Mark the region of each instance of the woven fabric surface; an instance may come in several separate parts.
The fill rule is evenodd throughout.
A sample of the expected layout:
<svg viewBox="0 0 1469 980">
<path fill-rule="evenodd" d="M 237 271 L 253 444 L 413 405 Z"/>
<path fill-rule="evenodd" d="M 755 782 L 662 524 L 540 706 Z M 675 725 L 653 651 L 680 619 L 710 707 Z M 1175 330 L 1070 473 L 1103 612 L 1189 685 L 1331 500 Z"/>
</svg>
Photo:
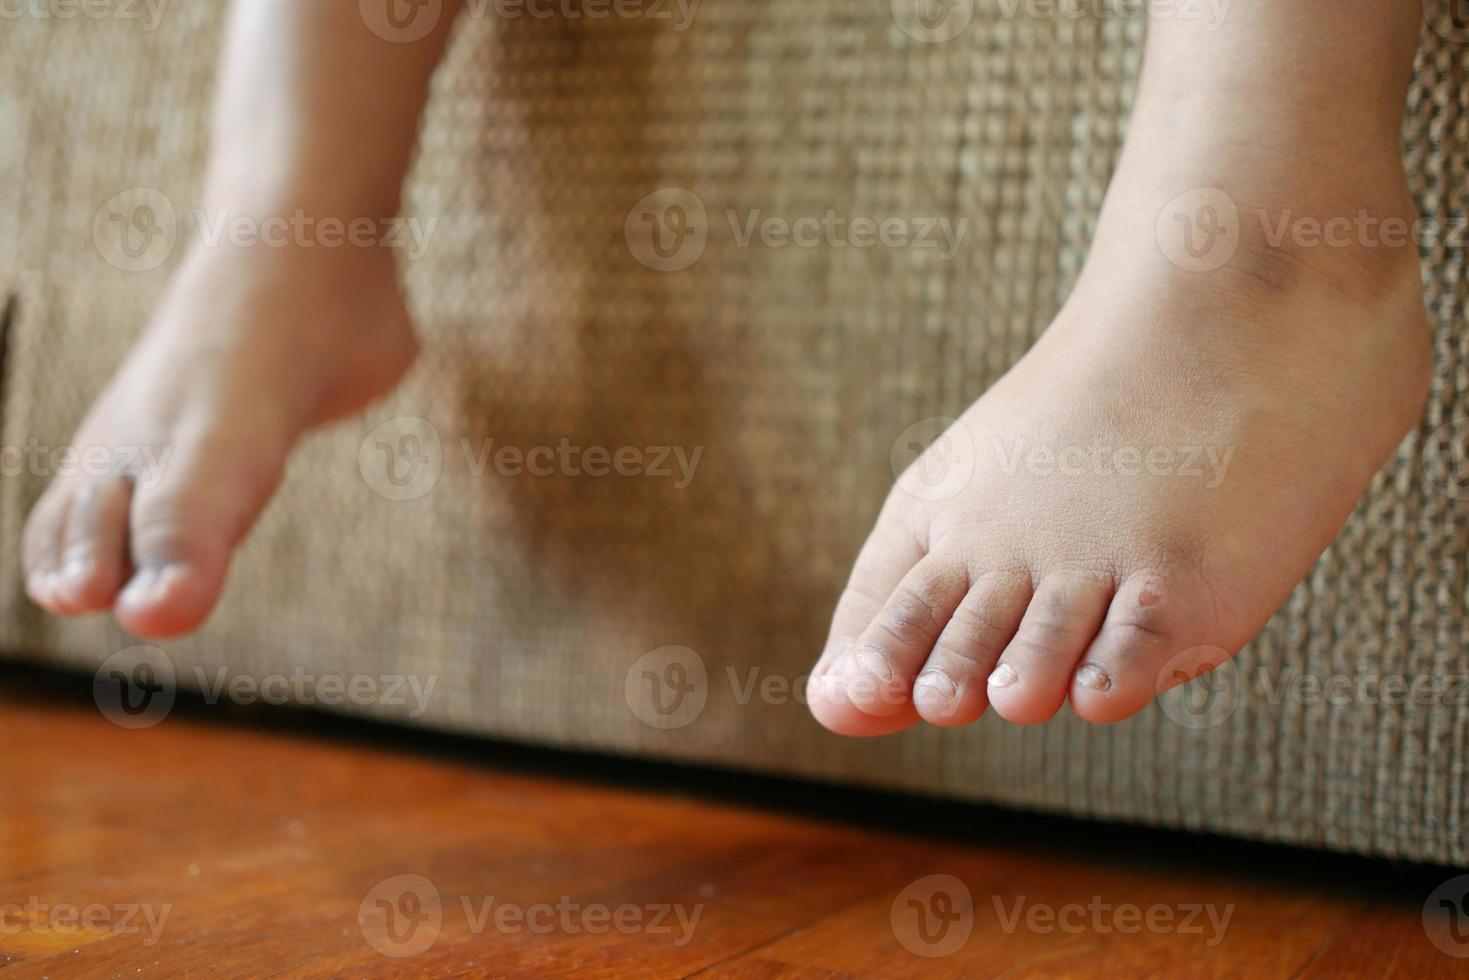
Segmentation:
<svg viewBox="0 0 1469 980">
<path fill-rule="evenodd" d="M 362 419 L 313 436 L 294 458 L 285 484 L 237 560 L 224 604 L 198 636 L 164 645 L 184 687 L 224 677 L 413 675 L 436 685 L 423 706 L 387 697 L 334 707 L 390 720 L 522 740 L 764 770 L 1115 819 L 1465 865 L 1469 694 L 1451 683 L 1467 674 L 1469 339 L 1462 235 L 1440 235 L 1423 248 L 1424 285 L 1438 355 L 1430 407 L 1332 547 L 1237 665 L 1232 685 L 1176 693 L 1129 723 L 1096 729 L 1067 716 L 1031 730 L 987 718 L 973 728 L 854 742 L 821 731 L 797 696 L 849 567 L 893 479 L 893 447 L 915 422 L 959 414 L 1017 359 L 1050 320 L 1079 269 L 1124 130 L 1146 25 L 1124 14 L 1009 16 L 1001 3 L 949 4 L 965 21 L 923 25 L 918 2 L 703 0 L 686 22 L 674 4 L 666 17 L 499 17 L 485 4 L 464 20 L 436 81 L 407 207 L 428 241 L 403 269 L 426 349 L 406 384 Z M 18 299 L 6 338 L 4 445 L 61 447 L 128 347 L 192 235 L 223 4 L 176 4 L 155 23 L 22 17 L 0 33 L 0 285 Z M 1431 4 L 1403 139 L 1414 191 L 1428 221 L 1453 228 L 1469 210 L 1469 41 Z M 62 623 L 31 607 L 14 557 L 0 569 L 0 646 L 86 671 L 135 643 L 104 618 Z M 926 227 L 937 247 L 783 247 L 745 229 L 829 215 Z M 1445 678 L 1451 692 L 1427 704 L 1301 696 L 1295 678 Z M 496 451 L 634 450 L 643 475 L 513 474 Z M 10 555 L 47 474 L 11 466 L 0 485 L 0 533 Z M 141 201 L 166 233 L 156 265 L 117 249 Z M 946 249 L 940 221 L 966 231 Z"/>
</svg>

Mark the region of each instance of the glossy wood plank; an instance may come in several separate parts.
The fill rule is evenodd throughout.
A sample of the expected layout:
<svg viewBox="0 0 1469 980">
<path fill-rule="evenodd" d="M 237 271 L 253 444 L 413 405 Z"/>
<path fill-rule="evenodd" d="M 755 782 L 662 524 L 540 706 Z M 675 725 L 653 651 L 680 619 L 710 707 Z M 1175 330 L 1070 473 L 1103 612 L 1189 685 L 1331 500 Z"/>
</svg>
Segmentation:
<svg viewBox="0 0 1469 980">
<path fill-rule="evenodd" d="M 153 729 L 124 732 L 91 705 L 89 679 L 0 667 L 0 971 L 4 978 L 90 976 L 494 976 L 818 978 L 822 977 L 1459 976 L 1469 965 L 1430 944 L 1420 917 L 1424 900 L 1451 872 L 869 793 L 441 737 L 283 710 L 224 711 L 186 704 Z M 71 906 L 92 920 L 55 922 Z"/>
</svg>

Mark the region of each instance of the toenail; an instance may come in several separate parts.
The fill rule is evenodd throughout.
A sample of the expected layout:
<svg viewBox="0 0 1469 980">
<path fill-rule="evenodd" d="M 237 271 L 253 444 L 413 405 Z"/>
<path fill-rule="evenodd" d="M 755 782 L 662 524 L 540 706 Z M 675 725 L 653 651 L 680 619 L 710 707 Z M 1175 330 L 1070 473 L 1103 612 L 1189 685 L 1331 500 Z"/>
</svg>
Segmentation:
<svg viewBox="0 0 1469 980">
<path fill-rule="evenodd" d="M 851 648 L 856 640 L 852 637 L 842 637 L 830 649 L 823 653 L 812 676 L 822 676 L 832 671 L 842 660 L 845 655 Z"/>
<path fill-rule="evenodd" d="M 915 687 L 922 687 L 933 694 L 950 701 L 956 699 L 958 695 L 957 685 L 945 674 L 937 670 L 930 670 L 922 673 L 916 681 Z"/>
<path fill-rule="evenodd" d="M 1076 678 L 1078 684 L 1085 688 L 1101 691 L 1109 690 L 1112 685 L 1111 677 L 1104 669 L 1092 664 L 1084 665 L 1077 673 Z"/>
<path fill-rule="evenodd" d="M 867 652 L 860 652 L 854 655 L 854 659 L 857 665 L 880 681 L 886 682 L 894 678 L 892 669 L 885 659 Z"/>
<path fill-rule="evenodd" d="M 43 602 L 50 598 L 49 594 L 52 577 L 51 573 L 37 571 L 27 576 L 26 589 L 29 595 L 38 602 Z"/>
<path fill-rule="evenodd" d="M 989 679 L 989 686 L 993 688 L 1003 688 L 1013 685 L 1019 678 L 1017 671 L 1011 666 L 1007 664 L 1001 664 L 992 674 Z"/>
<path fill-rule="evenodd" d="M 118 597 L 118 603 L 129 605 L 145 605 L 156 598 L 163 579 L 162 570 L 156 566 L 146 566 L 137 572 Z"/>
<path fill-rule="evenodd" d="M 70 560 L 64 565 L 59 574 L 64 583 L 68 585 L 73 585 L 81 583 L 91 576 L 95 568 L 95 561 L 90 557 L 78 557 Z"/>
</svg>

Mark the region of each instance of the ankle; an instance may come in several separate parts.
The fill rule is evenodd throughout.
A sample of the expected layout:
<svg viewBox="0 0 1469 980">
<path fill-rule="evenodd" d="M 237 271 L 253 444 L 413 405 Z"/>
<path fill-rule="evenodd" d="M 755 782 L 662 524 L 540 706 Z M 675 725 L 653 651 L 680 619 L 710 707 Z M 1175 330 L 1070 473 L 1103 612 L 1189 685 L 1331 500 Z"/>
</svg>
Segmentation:
<svg viewBox="0 0 1469 980">
<path fill-rule="evenodd" d="M 1350 154 L 1326 151 L 1306 137 L 1263 152 L 1240 134 L 1222 135 L 1211 126 L 1163 136 L 1155 120 L 1129 132 L 1127 146 L 1105 201 L 1094 249 L 1141 256 L 1145 247 L 1182 272 L 1232 272 L 1282 293 L 1297 280 L 1317 281 L 1373 309 L 1387 295 L 1396 305 L 1411 301 L 1421 313 L 1418 276 L 1420 226 L 1397 146 L 1364 146 Z"/>
<path fill-rule="evenodd" d="M 1204 121 L 1215 133 L 1242 135 L 1255 142 L 1255 149 L 1308 140 L 1348 151 L 1384 141 L 1396 146 L 1421 29 L 1422 5 L 1379 0 L 1344 5 L 1334 0 L 1293 0 L 1289 3 L 1234 5 L 1211 21 L 1180 15 L 1156 14 L 1150 18 L 1145 60 L 1137 101 L 1142 119 L 1154 112 L 1186 132 Z"/>
</svg>

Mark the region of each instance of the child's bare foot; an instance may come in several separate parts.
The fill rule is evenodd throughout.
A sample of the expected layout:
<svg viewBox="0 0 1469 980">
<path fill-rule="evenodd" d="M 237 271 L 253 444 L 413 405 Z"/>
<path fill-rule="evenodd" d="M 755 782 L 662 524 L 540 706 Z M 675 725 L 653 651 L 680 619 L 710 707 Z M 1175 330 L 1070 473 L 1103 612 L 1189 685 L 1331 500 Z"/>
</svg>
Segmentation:
<svg viewBox="0 0 1469 980">
<path fill-rule="evenodd" d="M 194 629 L 206 618 L 220 595 L 232 551 L 253 524 L 281 476 L 288 453 L 305 430 L 356 410 L 389 388 L 411 363 L 416 347 L 389 250 L 370 248 L 198 248 L 186 259 L 143 338 L 83 422 L 71 444 L 80 452 L 99 446 L 115 458 L 148 451 L 162 468 L 112 476 L 76 475 L 60 478 L 49 487 L 29 518 L 23 545 L 28 594 L 52 612 L 66 615 L 113 609 L 123 628 L 143 637 L 165 637 Z"/>
<path fill-rule="evenodd" d="M 1166 685 L 1233 655 L 1259 631 L 1339 531 L 1367 484 L 1422 412 L 1431 360 L 1415 247 L 1377 245 L 1355 225 L 1329 244 L 1312 245 L 1310 218 L 1407 218 L 1413 211 L 1388 124 L 1381 151 L 1271 147 L 1254 138 L 1222 139 L 1193 155 L 1180 135 L 1229 110 L 1181 101 L 1136 122 L 1081 281 L 1053 325 L 1019 364 L 979 400 L 895 487 L 852 573 L 811 687 L 813 713 L 831 730 L 850 735 L 889 734 L 923 719 L 945 727 L 973 722 L 990 705 L 1014 723 L 1045 722 L 1067 701 L 1086 720 L 1111 723 L 1139 712 Z M 1230 223 L 1228 207 L 1196 211 L 1189 202 L 1223 204 L 1217 194 L 1177 195 L 1203 188 L 1220 188 L 1238 204 L 1238 248 L 1225 266 L 1206 272 L 1208 256 L 1164 255 L 1173 218 Z M 1287 210 L 1289 231 L 1279 246 L 1270 240 Z"/>
</svg>

